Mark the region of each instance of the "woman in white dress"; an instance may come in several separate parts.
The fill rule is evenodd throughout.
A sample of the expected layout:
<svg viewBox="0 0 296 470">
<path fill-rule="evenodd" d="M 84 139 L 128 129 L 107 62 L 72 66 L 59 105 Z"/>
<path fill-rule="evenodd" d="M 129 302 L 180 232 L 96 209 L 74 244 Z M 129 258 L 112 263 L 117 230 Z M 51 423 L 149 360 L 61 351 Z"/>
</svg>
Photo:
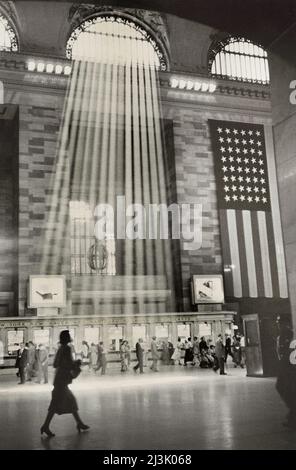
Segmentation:
<svg viewBox="0 0 296 470">
<path fill-rule="evenodd" d="M 182 365 L 181 362 L 181 353 L 183 346 L 183 344 L 180 337 L 178 337 L 178 339 L 176 347 L 174 352 L 172 356 L 172 360 L 174 360 L 174 364 Z"/>
</svg>

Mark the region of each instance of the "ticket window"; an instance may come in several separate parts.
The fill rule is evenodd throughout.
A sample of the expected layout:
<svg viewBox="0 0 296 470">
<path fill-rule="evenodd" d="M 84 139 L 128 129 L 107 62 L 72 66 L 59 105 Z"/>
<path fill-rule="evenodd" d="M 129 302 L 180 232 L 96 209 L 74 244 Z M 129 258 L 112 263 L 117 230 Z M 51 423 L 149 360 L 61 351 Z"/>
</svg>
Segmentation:
<svg viewBox="0 0 296 470">
<path fill-rule="evenodd" d="M 177 332 L 178 338 L 180 338 L 182 343 L 183 343 L 191 336 L 190 325 L 191 324 L 177 324 Z"/>
<path fill-rule="evenodd" d="M 162 341 L 167 341 L 169 337 L 169 325 L 167 324 L 156 324 L 155 329 L 155 333 L 156 339 L 160 346 L 161 346 Z"/>
<path fill-rule="evenodd" d="M 100 336 L 100 328 L 98 327 L 85 327 L 84 332 L 84 340 L 88 343 L 89 347 L 93 342 L 93 344 L 98 345 Z"/>
<path fill-rule="evenodd" d="M 120 347 L 123 337 L 124 334 L 123 327 L 119 326 L 110 326 L 108 329 L 108 347 L 109 351 L 119 351 Z"/>
<path fill-rule="evenodd" d="M 38 347 L 41 344 L 46 347 L 49 348 L 50 344 L 50 330 L 48 329 L 37 329 L 33 331 L 33 340 L 34 344 Z"/>
<path fill-rule="evenodd" d="M 211 338 L 212 336 L 212 324 L 210 323 L 204 322 L 200 322 L 198 326 L 199 326 L 199 338 L 204 337 L 205 337 L 206 340 Z"/>
<path fill-rule="evenodd" d="M 132 328 L 132 345 L 134 349 L 138 341 L 140 337 L 141 339 L 142 337 L 144 344 L 148 344 L 148 330 L 147 325 L 133 325 Z"/>
<path fill-rule="evenodd" d="M 24 331 L 22 330 L 16 330 L 18 331 L 12 330 L 8 330 L 7 333 L 7 347 L 8 355 L 15 355 L 17 352 L 19 348 L 21 343 L 24 343 Z"/>
</svg>

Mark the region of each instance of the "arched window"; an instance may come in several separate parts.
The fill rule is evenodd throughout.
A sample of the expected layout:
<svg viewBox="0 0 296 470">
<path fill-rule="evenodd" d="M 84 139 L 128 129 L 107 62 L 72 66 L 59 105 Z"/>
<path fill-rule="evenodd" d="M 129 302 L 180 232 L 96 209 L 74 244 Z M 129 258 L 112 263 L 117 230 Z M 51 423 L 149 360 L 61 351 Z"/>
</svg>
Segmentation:
<svg viewBox="0 0 296 470">
<path fill-rule="evenodd" d="M 270 80 L 267 53 L 263 48 L 243 38 L 228 37 L 225 41 L 220 42 L 210 51 L 209 64 L 210 72 L 212 75 L 233 80 L 237 80 L 255 83 L 268 84 Z"/>
<path fill-rule="evenodd" d="M 166 70 L 167 66 L 165 58 L 160 46 L 156 40 L 139 24 L 126 17 L 112 14 L 113 15 L 102 15 L 92 18 L 86 20 L 73 31 L 67 43 L 66 56 L 71 59 L 86 60 L 97 62 L 111 62 L 119 65 L 128 63 L 135 64 L 145 64 L 154 65 L 157 69 Z"/>
<path fill-rule="evenodd" d="M 18 44 L 16 35 L 14 31 L 5 17 L 0 14 L 0 51 L 18 51 Z"/>
</svg>

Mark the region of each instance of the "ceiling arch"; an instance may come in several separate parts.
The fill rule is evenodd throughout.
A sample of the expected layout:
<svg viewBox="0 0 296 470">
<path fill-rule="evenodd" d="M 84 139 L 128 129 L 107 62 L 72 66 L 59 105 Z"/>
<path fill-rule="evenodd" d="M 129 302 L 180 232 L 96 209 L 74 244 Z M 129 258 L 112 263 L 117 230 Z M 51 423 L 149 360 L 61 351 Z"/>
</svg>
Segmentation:
<svg viewBox="0 0 296 470">
<path fill-rule="evenodd" d="M 101 0 L 68 2 L 66 3 L 79 4 L 92 4 L 101 6 L 106 5 L 128 8 L 137 8 L 162 12 L 172 14 L 214 27 L 215 28 L 234 34 L 246 36 L 252 40 L 259 42 L 266 47 L 273 43 L 282 33 L 292 27 L 296 20 L 296 4 L 295 0 L 248 0 L 241 1 L 235 0 L 135 0 L 110 0 L 106 2 Z M 43 0 L 43 2 L 49 2 L 53 0 Z"/>
</svg>

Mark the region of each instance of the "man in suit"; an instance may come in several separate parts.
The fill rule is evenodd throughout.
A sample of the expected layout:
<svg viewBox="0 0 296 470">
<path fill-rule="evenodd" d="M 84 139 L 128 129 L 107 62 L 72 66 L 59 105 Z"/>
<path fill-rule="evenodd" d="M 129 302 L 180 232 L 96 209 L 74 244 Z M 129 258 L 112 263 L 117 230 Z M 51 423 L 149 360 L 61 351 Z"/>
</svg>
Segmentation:
<svg viewBox="0 0 296 470">
<path fill-rule="evenodd" d="M 104 343 L 101 341 L 98 346 L 98 361 L 96 371 L 102 369 L 101 371 L 101 375 L 105 375 L 107 364 L 106 349 L 105 351 Z"/>
<path fill-rule="evenodd" d="M 20 344 L 20 348 L 17 352 L 17 355 L 15 367 L 19 368 L 18 372 L 20 379 L 19 385 L 20 384 L 24 384 L 26 379 L 26 371 L 28 364 L 28 349 L 27 344 L 26 342 L 26 347 L 23 342 Z"/>
<path fill-rule="evenodd" d="M 224 368 L 225 360 L 225 347 L 223 343 L 222 335 L 220 334 L 219 333 L 218 338 L 215 347 L 215 353 L 217 360 L 217 362 L 213 369 L 216 372 L 219 368 L 220 370 L 220 375 L 227 375 L 225 372 Z"/>
<path fill-rule="evenodd" d="M 138 341 L 136 344 L 136 355 L 138 363 L 137 362 L 136 366 L 132 369 L 136 372 L 139 367 L 140 369 L 140 374 L 142 374 L 144 373 L 143 368 L 144 350 L 142 346 L 143 344 L 143 339 L 141 338 L 140 337 Z"/>
<path fill-rule="evenodd" d="M 157 365 L 157 364 L 159 357 L 157 349 L 157 345 L 156 338 L 154 335 L 152 338 L 151 345 L 151 349 L 152 363 L 151 370 L 155 371 L 153 372 L 158 372 Z"/>
<path fill-rule="evenodd" d="M 27 354 L 28 354 L 28 358 L 27 377 L 27 381 L 31 381 L 34 376 L 34 368 L 36 361 L 37 363 L 36 352 L 36 348 L 33 342 L 29 340 Z"/>
<path fill-rule="evenodd" d="M 227 334 L 226 336 L 225 347 L 225 362 L 227 362 L 228 355 L 232 357 L 233 360 L 232 345 L 232 343 L 230 335 Z"/>
<path fill-rule="evenodd" d="M 44 383 L 48 383 L 48 351 L 46 347 L 42 344 L 41 345 L 40 343 L 39 348 L 36 352 L 38 364 L 38 383 L 41 383 L 43 376 L 44 382 Z"/>
</svg>

